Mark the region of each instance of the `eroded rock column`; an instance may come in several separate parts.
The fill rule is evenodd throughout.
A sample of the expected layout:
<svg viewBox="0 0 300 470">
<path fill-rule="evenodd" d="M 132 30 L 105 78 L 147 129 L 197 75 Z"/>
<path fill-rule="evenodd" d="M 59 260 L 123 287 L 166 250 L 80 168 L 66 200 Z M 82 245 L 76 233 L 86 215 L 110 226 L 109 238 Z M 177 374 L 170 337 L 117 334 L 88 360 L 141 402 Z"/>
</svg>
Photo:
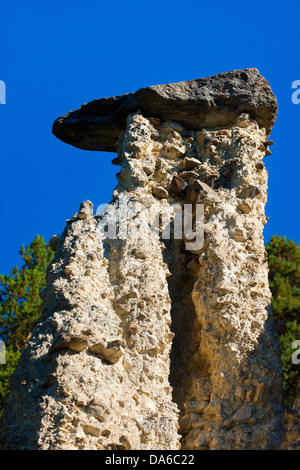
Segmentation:
<svg viewBox="0 0 300 470">
<path fill-rule="evenodd" d="M 217 130 L 204 130 L 196 134 L 196 154 L 202 163 L 198 168 L 199 180 L 193 186 L 189 197 L 196 203 L 203 203 L 205 207 L 205 243 L 202 250 L 194 251 L 198 265 L 197 279 L 193 288 L 192 296 L 197 318 L 195 326 L 199 333 L 199 349 L 194 357 L 202 376 L 197 378 L 188 394 L 189 400 L 184 405 L 187 414 L 180 420 L 184 436 L 183 447 L 187 449 L 269 449 L 278 447 L 282 434 L 283 405 L 282 398 L 282 376 L 277 337 L 272 323 L 271 296 L 268 284 L 268 267 L 262 232 L 266 221 L 264 209 L 267 198 L 267 173 L 262 158 L 269 152 L 264 129 L 260 129 L 255 121 L 243 113 L 231 128 Z"/>
<path fill-rule="evenodd" d="M 268 284 L 268 266 L 263 240 L 263 228 L 266 223 L 264 209 L 267 197 L 267 173 L 262 159 L 269 152 L 266 132 L 247 113 L 243 113 L 227 128 L 188 130 L 178 123 L 144 118 L 140 112 L 128 117 L 126 132 L 120 137 L 118 158 L 114 162 L 120 164 L 119 183 L 114 195 L 118 199 L 124 192 L 136 206 L 134 220 L 151 220 L 151 208 L 160 213 L 168 212 L 170 216 L 170 238 L 163 237 L 163 224 L 160 231 L 162 253 L 171 275 L 168 280 L 171 303 L 171 330 L 175 335 L 172 346 L 170 383 L 173 389 L 173 399 L 180 411 L 179 419 L 182 449 L 243 449 L 278 448 L 282 435 L 283 406 L 282 397 L 282 378 L 278 340 L 272 324 L 271 296 Z M 174 207 L 181 207 L 183 216 L 186 208 L 192 206 L 195 214 L 197 204 L 203 207 L 204 245 L 187 246 L 184 229 L 182 240 L 174 240 Z M 146 231 L 142 234 L 138 257 L 148 258 Z M 144 322 L 143 328 L 152 329 L 150 323 Z M 146 283 L 150 289 L 156 290 L 155 284 Z M 128 306 L 128 299 L 120 298 Z M 125 280 L 129 271 L 123 271 Z M 129 247 L 132 240 L 126 242 Z"/>
<path fill-rule="evenodd" d="M 138 211 L 134 219 L 125 220 L 128 233 L 121 239 L 120 222 L 116 222 L 117 238 L 110 239 L 101 234 L 100 225 L 101 217 L 93 217 L 93 205 L 85 200 L 77 214 L 70 219 L 63 234 L 52 239 L 51 246 L 57 250 L 47 276 L 47 287 L 42 291 L 43 313 L 36 326 L 20 361 L 12 382 L 12 390 L 7 402 L 1 429 L 2 446 L 6 449 L 76 449 L 123 450 L 175 449 L 180 447 L 178 429 L 177 407 L 172 398 L 172 389 L 169 383 L 170 352 L 173 335 L 170 329 L 170 316 L 171 302 L 168 291 L 167 278 L 170 274 L 162 256 L 162 247 L 159 234 L 152 233 L 149 237 L 136 238 L 130 235 L 131 229 L 133 234 L 144 215 Z M 144 192 L 140 174 L 144 172 L 138 146 L 145 143 L 134 130 L 129 118 L 129 126 L 122 146 L 135 148 L 130 155 L 121 149 L 120 158 L 125 157 L 126 179 L 120 174 L 113 201 L 107 210 L 114 209 L 118 212 L 123 197 L 142 207 L 148 202 L 140 199 Z M 138 114 L 134 125 L 140 127 L 141 118 Z"/>
<path fill-rule="evenodd" d="M 121 166 L 112 201 L 102 213 L 95 216 L 90 201 L 82 202 L 79 212 L 70 219 L 63 234 L 50 240 L 56 253 L 47 276 L 47 286 L 42 292 L 43 310 L 17 368 L 1 422 L 1 446 L 5 449 L 103 449 L 117 450 L 186 449 L 271 449 L 279 447 L 282 436 L 283 407 L 280 359 L 277 337 L 273 328 L 266 253 L 263 241 L 263 228 L 266 223 L 264 209 L 267 198 L 267 173 L 262 158 L 270 153 L 268 139 L 277 111 L 276 100 L 267 83 L 256 69 L 247 69 L 198 80 L 148 88 L 129 95 L 97 100 L 56 120 L 54 128 L 59 138 L 80 148 L 92 150 L 118 151 L 113 163 Z M 186 229 L 183 222 L 186 210 L 192 210 L 193 226 Z M 181 236 L 176 215 L 181 214 Z M 189 238 L 192 231 L 195 235 L 195 244 Z"/>
</svg>

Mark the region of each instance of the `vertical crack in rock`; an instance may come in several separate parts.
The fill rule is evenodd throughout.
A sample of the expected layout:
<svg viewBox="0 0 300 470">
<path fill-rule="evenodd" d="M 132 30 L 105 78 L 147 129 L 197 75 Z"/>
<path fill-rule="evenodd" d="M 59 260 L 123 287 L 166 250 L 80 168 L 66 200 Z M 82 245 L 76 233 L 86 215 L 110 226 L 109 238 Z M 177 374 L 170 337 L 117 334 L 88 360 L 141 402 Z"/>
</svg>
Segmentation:
<svg viewBox="0 0 300 470">
<path fill-rule="evenodd" d="M 190 316 L 185 314 L 185 302 L 181 298 L 178 303 L 181 308 L 180 328 L 184 328 L 186 321 L 190 322 L 188 336 L 191 340 L 187 364 L 178 368 L 187 371 L 187 377 L 183 381 L 186 389 L 184 406 L 185 412 L 180 421 L 180 431 L 183 436 L 182 449 L 248 449 L 275 448 L 279 447 L 282 431 L 282 414 L 283 410 L 280 357 L 277 338 L 273 330 L 271 308 L 271 296 L 268 284 L 268 268 L 262 233 L 266 220 L 264 213 L 267 190 L 267 173 L 262 163 L 266 150 L 264 143 L 266 139 L 265 130 L 260 128 L 248 115 L 242 113 L 231 128 L 196 132 L 193 136 L 193 158 L 198 158 L 201 163 L 197 168 L 196 174 L 185 201 L 204 204 L 204 218 L 205 244 L 200 250 L 191 250 L 195 256 L 186 266 L 195 280 L 192 291 L 192 296 L 197 318 L 192 318 L 188 295 L 184 299 L 189 307 Z M 188 283 L 179 280 L 177 290 Z M 187 350 L 187 339 L 185 335 L 182 339 Z M 174 389 L 178 386 L 174 376 Z M 194 352 L 196 343 L 199 349 Z"/>
<path fill-rule="evenodd" d="M 160 111 L 149 116 L 146 108 L 127 113 L 126 123 L 119 122 L 121 108 L 109 122 L 117 124 L 110 141 L 106 120 L 98 130 L 92 115 L 99 104 L 92 104 L 57 120 L 55 129 L 60 139 L 81 147 L 94 149 L 102 138 L 107 150 L 116 144 L 118 156 L 112 162 L 121 166 L 112 201 L 102 213 L 94 216 L 92 203 L 82 202 L 78 213 L 69 220 L 62 235 L 53 237 L 49 244 L 57 251 L 47 274 L 47 286 L 41 293 L 43 309 L 17 367 L 1 421 L 1 449 L 97 449 L 102 450 L 201 449 L 278 449 L 282 438 L 283 403 L 282 378 L 278 340 L 272 324 L 271 296 L 268 284 L 268 268 L 262 233 L 266 220 L 264 209 L 267 197 L 267 173 L 262 159 L 268 151 L 266 143 L 274 117 L 274 100 L 250 93 L 253 75 L 260 84 L 256 69 L 220 75 L 208 81 L 204 99 L 211 88 L 208 108 L 203 97 L 194 119 L 168 120 L 161 110 L 162 102 L 172 113 L 167 101 L 173 88 L 158 88 L 157 96 L 150 92 Z M 239 105 L 237 90 L 248 81 L 249 103 Z M 187 88 L 195 94 L 194 85 L 182 83 L 183 96 L 178 116 L 184 116 Z M 118 98 L 128 111 L 130 99 L 136 100 L 136 94 Z M 232 83 L 232 92 L 227 99 L 228 83 Z M 196 118 L 209 126 L 194 125 Z M 190 226 L 178 224 L 190 220 Z M 264 94 L 268 92 L 263 78 Z M 202 228 L 204 235 L 203 244 L 200 236 Z M 186 209 L 191 217 L 185 220 Z M 83 119 L 85 132 L 80 128 Z"/>
</svg>

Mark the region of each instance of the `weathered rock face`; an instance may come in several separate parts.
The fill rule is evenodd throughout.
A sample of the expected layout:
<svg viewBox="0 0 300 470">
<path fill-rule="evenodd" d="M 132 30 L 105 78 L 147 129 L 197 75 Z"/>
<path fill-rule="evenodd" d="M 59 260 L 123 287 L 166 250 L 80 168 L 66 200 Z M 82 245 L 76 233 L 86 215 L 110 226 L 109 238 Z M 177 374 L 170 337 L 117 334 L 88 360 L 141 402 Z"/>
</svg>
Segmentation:
<svg viewBox="0 0 300 470">
<path fill-rule="evenodd" d="M 10 449 L 162 449 L 178 448 L 179 438 L 177 431 L 177 406 L 172 402 L 171 389 L 168 381 L 170 348 L 172 336 L 170 330 L 170 302 L 166 279 L 167 268 L 162 258 L 161 243 L 158 236 L 152 237 L 147 246 L 127 240 L 114 240 L 110 243 L 103 243 L 97 227 L 97 221 L 92 215 L 92 205 L 86 201 L 79 212 L 68 222 L 65 230 L 58 241 L 56 255 L 47 276 L 48 285 L 41 293 L 43 304 L 43 313 L 22 356 L 12 384 L 12 392 L 7 404 L 2 426 L 5 443 L 4 447 Z"/>
<path fill-rule="evenodd" d="M 205 107 L 207 127 L 198 124 L 188 128 L 178 121 L 150 116 L 138 111 L 128 115 L 124 130 L 118 132 L 118 157 L 112 162 L 122 166 L 112 200 L 103 213 L 93 216 L 92 204 L 87 200 L 69 221 L 63 234 L 52 239 L 56 254 L 47 276 L 47 286 L 41 293 L 44 309 L 18 365 L 1 423 L 1 448 L 76 449 L 273 449 L 280 446 L 284 413 L 278 340 L 272 324 L 271 297 L 268 285 L 268 269 L 262 234 L 266 219 L 264 211 L 267 195 L 267 173 L 262 159 L 268 151 L 267 138 L 276 112 L 275 99 L 267 86 L 250 98 L 257 103 L 256 112 L 232 112 L 224 125 L 213 109 Z M 230 88 L 229 75 L 223 74 L 219 78 L 205 79 L 215 93 L 219 92 L 225 75 L 229 90 L 235 90 L 235 77 Z M 73 139 L 71 117 L 55 124 L 69 134 L 61 140 Z M 80 133 L 71 143 L 85 148 L 85 135 Z M 273 109 L 263 126 L 259 118 L 266 108 Z M 91 131 L 91 147 L 103 145 Z M 247 71 L 232 74 L 250 80 L 252 72 Z M 240 99 L 244 107 L 246 100 L 243 94 Z M 85 119 L 79 111 L 81 126 Z M 239 102 L 237 94 L 233 101 Z"/>
</svg>

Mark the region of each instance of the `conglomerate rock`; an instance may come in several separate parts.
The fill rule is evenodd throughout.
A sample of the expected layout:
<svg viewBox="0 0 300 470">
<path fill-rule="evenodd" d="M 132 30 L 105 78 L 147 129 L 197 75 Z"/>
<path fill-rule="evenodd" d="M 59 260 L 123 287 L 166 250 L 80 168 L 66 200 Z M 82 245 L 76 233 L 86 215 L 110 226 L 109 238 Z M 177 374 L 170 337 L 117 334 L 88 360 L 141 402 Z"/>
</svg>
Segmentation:
<svg viewBox="0 0 300 470">
<path fill-rule="evenodd" d="M 19 362 L 1 421 L 1 443 L 3 449 L 128 449 L 141 450 L 164 449 L 275 449 L 281 447 L 284 413 L 279 345 L 272 318 L 267 259 L 263 241 L 263 230 L 266 220 L 264 209 L 267 198 L 267 173 L 262 159 L 269 153 L 267 140 L 277 111 L 276 100 L 267 83 L 254 68 L 181 84 L 152 87 L 157 95 L 170 98 L 147 111 L 149 102 L 144 103 L 145 92 L 131 99 L 139 101 L 139 109 L 127 114 L 123 127 L 115 116 L 116 108 L 108 101 L 93 102 L 78 112 L 56 121 L 55 132 L 61 139 L 83 148 L 110 150 L 117 144 L 117 157 L 112 162 L 121 166 L 111 203 L 99 214 L 94 215 L 90 201 L 82 202 L 79 212 L 68 221 L 64 232 L 50 241 L 56 253 L 47 275 L 47 287 L 41 292 L 43 310 Z M 190 116 L 182 104 L 190 100 L 191 90 L 195 90 L 195 100 L 200 112 Z M 225 94 L 222 106 L 226 109 L 221 120 L 211 97 Z M 107 113 L 114 127 L 110 141 L 101 135 L 108 132 L 103 120 Z M 172 104 L 180 90 L 188 90 L 188 99 L 178 98 L 178 111 Z M 97 118 L 97 132 L 86 114 L 91 109 Z M 198 84 L 207 87 L 197 102 Z M 236 89 L 243 81 L 245 85 L 239 96 Z"/>
</svg>

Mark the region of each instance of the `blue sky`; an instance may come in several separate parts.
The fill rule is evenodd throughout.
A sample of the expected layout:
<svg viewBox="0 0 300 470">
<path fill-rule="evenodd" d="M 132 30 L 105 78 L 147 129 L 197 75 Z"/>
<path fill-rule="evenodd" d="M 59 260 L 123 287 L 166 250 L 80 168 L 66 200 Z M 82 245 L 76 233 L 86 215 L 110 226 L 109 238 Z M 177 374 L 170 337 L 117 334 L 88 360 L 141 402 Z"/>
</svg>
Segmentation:
<svg viewBox="0 0 300 470">
<path fill-rule="evenodd" d="M 269 200 L 266 210 L 269 221 L 263 233 L 267 242 L 272 234 L 285 235 L 300 243 L 299 200 L 299 136 L 300 106 L 292 103 L 292 82 L 300 79 L 299 2 L 252 1 L 248 2 L 234 1 L 160 0 L 144 1 L 54 0 L 50 2 L 16 0 L 1 3 L 0 49 L 1 53 L 0 79 L 6 83 L 6 105 L 0 105 L 0 151 L 1 163 L 0 184 L 1 206 L 0 273 L 9 273 L 11 266 L 22 264 L 18 251 L 22 243 L 27 244 L 39 233 L 48 241 L 52 235 L 63 231 L 66 219 L 74 214 L 83 200 L 90 199 L 96 206 L 109 201 L 116 182 L 115 174 L 119 169 L 111 164 L 114 154 L 82 151 L 59 141 L 51 133 L 52 123 L 59 116 L 93 99 L 131 92 L 146 86 L 199 78 L 230 70 L 255 67 L 267 78 L 278 100 L 279 108 L 278 118 L 271 136 L 275 143 L 271 150 L 273 154 L 264 159 L 269 173 Z"/>
</svg>

